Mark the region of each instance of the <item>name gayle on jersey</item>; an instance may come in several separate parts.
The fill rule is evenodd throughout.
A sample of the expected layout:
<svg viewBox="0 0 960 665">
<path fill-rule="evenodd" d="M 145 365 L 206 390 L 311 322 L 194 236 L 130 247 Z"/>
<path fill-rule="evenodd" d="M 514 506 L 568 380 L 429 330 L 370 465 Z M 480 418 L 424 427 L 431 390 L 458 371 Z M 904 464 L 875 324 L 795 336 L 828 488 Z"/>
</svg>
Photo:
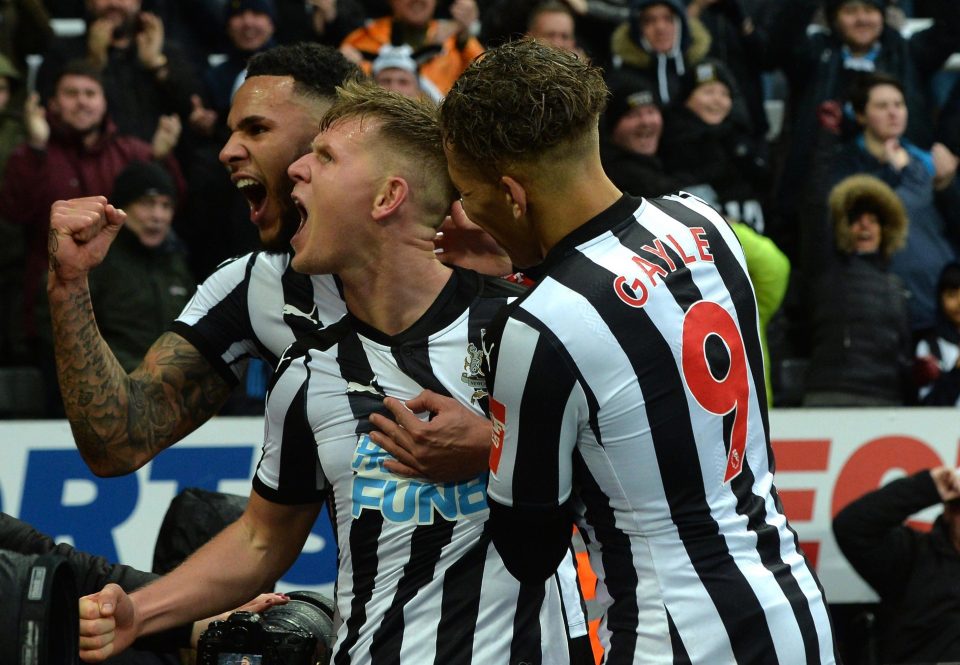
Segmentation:
<svg viewBox="0 0 960 665">
<path fill-rule="evenodd" d="M 399 523 L 432 524 L 437 516 L 452 521 L 466 517 L 485 514 L 487 510 L 486 491 L 486 473 L 466 481 L 455 483 L 431 483 L 426 481 L 406 478 L 393 474 L 384 467 L 384 462 L 393 458 L 389 453 L 374 443 L 366 433 L 359 437 L 352 463 L 353 475 L 352 482 L 352 516 L 357 519 L 363 510 L 378 510 L 387 521 Z"/>
<path fill-rule="evenodd" d="M 652 290 L 663 283 L 663 278 L 695 261 L 714 262 L 704 227 L 694 227 L 689 229 L 693 242 L 693 253 L 688 253 L 681 242 L 670 233 L 665 239 L 654 238 L 652 245 L 645 245 L 640 248 L 648 257 L 634 255 L 631 259 L 639 269 L 640 275 L 629 280 L 627 276 L 620 275 L 615 278 L 613 285 L 614 291 L 620 300 L 631 307 L 640 308 L 644 306 Z"/>
</svg>

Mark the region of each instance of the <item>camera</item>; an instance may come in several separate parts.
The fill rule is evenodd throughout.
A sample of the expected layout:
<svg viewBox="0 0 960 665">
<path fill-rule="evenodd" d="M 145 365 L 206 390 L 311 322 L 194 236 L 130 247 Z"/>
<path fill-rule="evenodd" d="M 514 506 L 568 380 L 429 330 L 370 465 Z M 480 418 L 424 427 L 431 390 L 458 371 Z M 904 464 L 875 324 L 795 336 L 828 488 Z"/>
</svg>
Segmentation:
<svg viewBox="0 0 960 665">
<path fill-rule="evenodd" d="M 66 559 L 52 554 L 30 555 L 0 549 L 0 624 L 0 663 L 15 665 L 79 665 L 78 648 L 79 631 L 78 596 L 74 573 Z"/>
<path fill-rule="evenodd" d="M 227 620 L 213 622 L 200 637 L 197 653 L 197 665 L 329 665 L 335 633 L 333 626 L 334 609 L 332 601 L 326 597 L 309 591 L 295 591 L 287 594 L 290 600 L 287 604 L 274 606 L 261 613 L 238 611 L 230 615 Z"/>
</svg>

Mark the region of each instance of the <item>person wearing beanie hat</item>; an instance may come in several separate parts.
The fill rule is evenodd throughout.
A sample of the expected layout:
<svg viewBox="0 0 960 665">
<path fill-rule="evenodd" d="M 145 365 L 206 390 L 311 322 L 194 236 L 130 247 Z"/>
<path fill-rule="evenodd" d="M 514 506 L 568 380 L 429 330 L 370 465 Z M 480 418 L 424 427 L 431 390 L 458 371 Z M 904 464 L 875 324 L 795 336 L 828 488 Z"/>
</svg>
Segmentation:
<svg viewBox="0 0 960 665">
<path fill-rule="evenodd" d="M 608 176 L 617 187 L 634 195 L 652 197 L 674 192 L 680 188 L 684 181 L 665 172 L 662 162 L 657 154 L 663 129 L 663 118 L 657 98 L 650 84 L 644 79 L 623 71 L 615 72 L 610 75 L 607 82 L 611 93 L 601 124 L 601 163 Z"/>
<path fill-rule="evenodd" d="M 713 59 L 706 59 L 689 70 L 683 80 L 684 97 L 681 105 L 668 109 L 664 114 L 664 130 L 660 153 L 666 172 L 686 178 L 682 188 L 701 197 L 731 219 L 745 223 L 762 235 L 766 231 L 765 197 L 770 178 L 770 168 L 766 158 L 766 145 L 749 131 L 748 122 L 734 82 L 723 64 Z"/>
<path fill-rule="evenodd" d="M 188 267 L 186 251 L 172 230 L 177 190 L 173 180 L 163 167 L 151 161 L 134 161 L 123 169 L 114 180 L 111 200 L 126 212 L 126 219 L 103 262 L 88 274 L 90 299 L 99 329 L 105 341 L 126 371 L 131 371 L 139 365 L 153 342 L 186 305 L 195 290 L 195 281 Z M 43 346 L 53 345 L 45 289 L 37 315 Z"/>
<path fill-rule="evenodd" d="M 413 48 L 405 44 L 397 46 L 387 44 L 382 47 L 372 65 L 371 75 L 373 79 L 380 87 L 397 92 L 411 98 L 418 98 L 425 96 L 438 103 L 442 98 L 440 91 L 428 80 L 420 76 L 417 63 L 413 57 Z"/>
<path fill-rule="evenodd" d="M 808 219 L 813 267 L 804 273 L 809 290 L 806 295 L 811 344 L 810 361 L 805 381 L 803 406 L 894 406 L 914 403 L 916 393 L 911 376 L 913 345 L 907 314 L 907 292 L 901 279 L 889 270 L 890 259 L 903 244 L 908 233 L 908 219 L 903 203 L 888 185 L 876 177 L 859 174 L 844 179 L 831 189 L 828 200 L 828 213 L 818 220 Z"/>
<path fill-rule="evenodd" d="M 272 0 L 229 0 L 227 4 L 225 21 L 227 35 L 233 48 L 248 56 L 271 45 L 276 26 L 276 11 Z"/>
</svg>

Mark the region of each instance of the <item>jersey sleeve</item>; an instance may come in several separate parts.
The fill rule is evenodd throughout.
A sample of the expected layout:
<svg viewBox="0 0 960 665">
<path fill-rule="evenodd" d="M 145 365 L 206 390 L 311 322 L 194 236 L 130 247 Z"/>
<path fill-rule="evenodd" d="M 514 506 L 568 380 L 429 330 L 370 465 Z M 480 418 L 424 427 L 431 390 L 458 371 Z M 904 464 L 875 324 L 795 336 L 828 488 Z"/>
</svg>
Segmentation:
<svg viewBox="0 0 960 665">
<path fill-rule="evenodd" d="M 292 358 L 284 356 L 272 380 L 266 403 L 264 440 L 261 457 L 253 481 L 253 488 L 260 495 L 271 502 L 290 505 L 324 501 L 329 490 L 329 483 L 319 463 L 313 425 L 308 414 L 307 403 L 309 370 L 307 356 Z"/>
<path fill-rule="evenodd" d="M 242 378 L 248 356 L 259 356 L 250 322 L 247 297 L 251 267 L 257 255 L 248 255 L 223 264 L 204 281 L 170 328 L 193 345 L 229 383 L 236 384 Z"/>
<path fill-rule="evenodd" d="M 582 424 L 586 422 L 588 411 L 586 397 L 575 373 L 571 370 L 561 344 L 546 327 L 524 310 L 517 310 L 506 322 L 496 347 L 491 349 L 492 387 L 490 414 L 494 424 L 488 492 L 489 497 L 503 507 L 540 510 L 550 510 L 562 506 L 570 496 L 572 488 L 572 457 Z"/>
</svg>

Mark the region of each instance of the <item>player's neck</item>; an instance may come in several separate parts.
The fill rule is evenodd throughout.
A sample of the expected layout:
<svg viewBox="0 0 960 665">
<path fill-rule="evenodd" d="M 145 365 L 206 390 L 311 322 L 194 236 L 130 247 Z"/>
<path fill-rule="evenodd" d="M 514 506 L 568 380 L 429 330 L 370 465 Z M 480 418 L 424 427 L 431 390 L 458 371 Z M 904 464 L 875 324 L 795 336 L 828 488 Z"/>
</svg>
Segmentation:
<svg viewBox="0 0 960 665">
<path fill-rule="evenodd" d="M 354 316 L 387 335 L 395 335 L 409 328 L 429 309 L 450 278 L 451 270 L 436 259 L 433 242 L 421 239 L 412 239 L 381 252 L 371 252 L 375 257 L 361 269 L 340 273 L 347 307 Z"/>
<path fill-rule="evenodd" d="M 543 192 L 537 201 L 533 201 L 530 206 L 533 223 L 545 254 L 566 236 L 608 208 L 621 198 L 622 193 L 606 176 L 598 162 L 596 167 L 586 166 L 584 172 L 575 177 L 569 178 L 562 187 L 555 191 Z"/>
</svg>

